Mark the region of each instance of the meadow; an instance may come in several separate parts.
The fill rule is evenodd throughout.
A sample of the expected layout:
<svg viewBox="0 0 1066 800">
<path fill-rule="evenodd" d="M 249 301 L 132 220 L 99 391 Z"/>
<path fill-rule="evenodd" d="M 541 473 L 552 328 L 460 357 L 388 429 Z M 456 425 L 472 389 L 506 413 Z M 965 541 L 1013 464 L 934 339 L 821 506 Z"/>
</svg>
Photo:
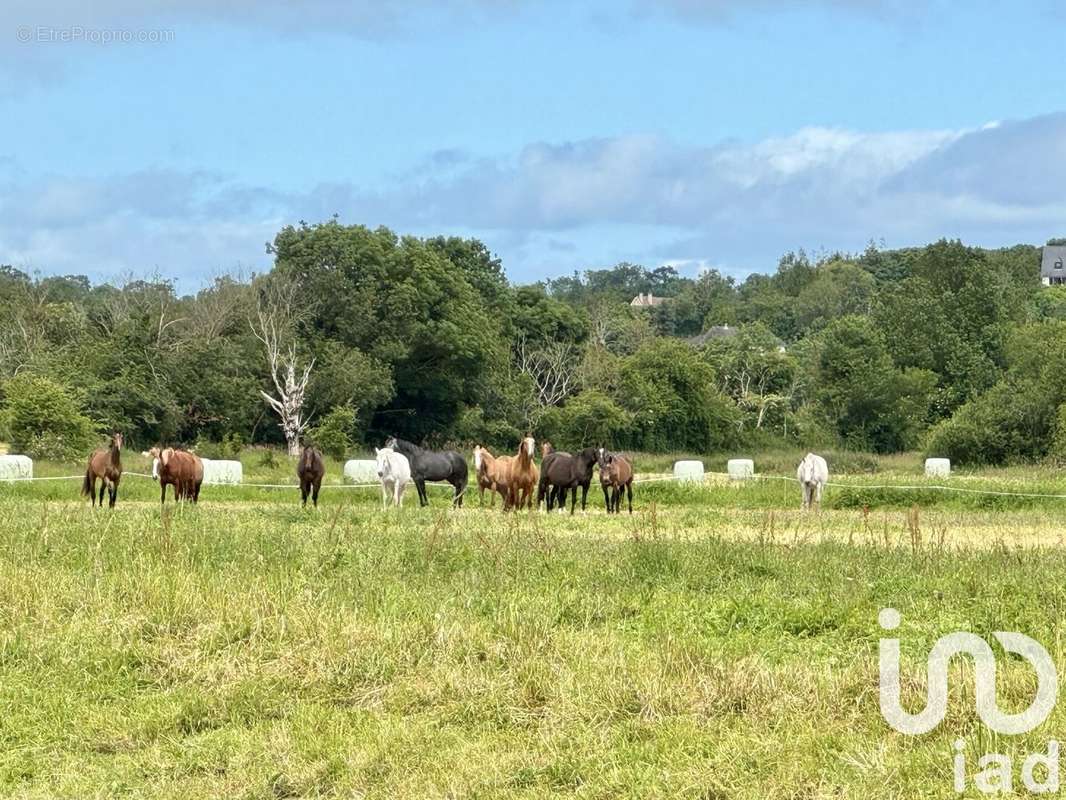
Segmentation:
<svg viewBox="0 0 1066 800">
<path fill-rule="evenodd" d="M 324 487 L 319 510 L 299 508 L 297 490 L 205 486 L 199 506 L 160 508 L 154 483 L 128 476 L 115 511 L 90 510 L 73 480 L 0 485 L 0 793 L 12 797 L 580 797 L 803 798 L 952 796 L 953 743 L 960 737 L 973 757 L 992 749 L 1019 756 L 1043 749 L 1066 722 L 1065 708 L 1029 735 L 996 738 L 976 718 L 969 662 L 955 663 L 948 717 L 936 731 L 917 738 L 893 732 L 878 711 L 878 610 L 891 606 L 903 613 L 904 703 L 915 711 L 923 704 L 925 657 L 936 638 L 953 630 L 1025 632 L 1066 665 L 1060 621 L 1066 611 L 1066 500 L 877 487 L 923 485 L 917 457 L 857 458 L 818 514 L 800 514 L 798 487 L 784 480 L 680 485 L 665 481 L 637 485 L 634 515 L 607 516 L 597 489 L 583 515 L 501 514 L 468 495 L 464 510 L 448 511 L 445 489 L 431 489 L 432 507 L 382 511 L 377 490 Z M 954 475 L 947 484 L 991 491 L 1066 494 L 1066 483 L 1052 469 L 1020 468 Z M 999 704 L 1020 711 L 1036 683 L 1026 663 L 1000 657 Z M 292 482 L 288 462 L 251 451 L 245 454 L 247 481 Z M 787 475 L 795 454 L 768 454 L 756 460 L 765 472 Z M 673 457 L 637 459 L 644 478 L 666 470 Z M 39 464 L 39 477 L 76 474 L 76 464 Z M 132 453 L 125 468 L 147 471 Z"/>
</svg>

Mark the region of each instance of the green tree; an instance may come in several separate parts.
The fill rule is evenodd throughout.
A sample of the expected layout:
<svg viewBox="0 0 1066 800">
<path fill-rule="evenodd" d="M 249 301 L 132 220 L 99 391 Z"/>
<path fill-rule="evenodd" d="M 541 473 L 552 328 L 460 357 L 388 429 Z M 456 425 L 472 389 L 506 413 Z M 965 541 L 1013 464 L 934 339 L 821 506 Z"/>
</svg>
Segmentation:
<svg viewBox="0 0 1066 800">
<path fill-rule="evenodd" d="M 914 447 L 923 428 L 936 379 L 931 372 L 915 369 L 901 371 L 893 364 L 882 335 L 868 318 L 849 316 L 835 321 L 826 328 L 819 341 L 811 378 L 813 410 L 832 426 L 845 445 L 857 449 L 892 452 Z"/>
<path fill-rule="evenodd" d="M 631 448 L 659 452 L 680 450 L 707 452 L 730 446 L 738 440 L 739 415 L 735 407 L 718 389 L 713 369 L 690 346 L 677 340 L 657 339 L 649 342 L 623 361 L 616 399 L 619 405 L 630 413 L 633 420 L 629 435 Z"/>
<path fill-rule="evenodd" d="M 10 439 L 11 451 L 38 458 L 72 460 L 85 456 L 95 439 L 92 421 L 83 413 L 77 401 L 67 388 L 47 378 L 25 373 L 5 381 L 3 388 L 3 404 L 0 408 L 0 418 Z"/>
</svg>

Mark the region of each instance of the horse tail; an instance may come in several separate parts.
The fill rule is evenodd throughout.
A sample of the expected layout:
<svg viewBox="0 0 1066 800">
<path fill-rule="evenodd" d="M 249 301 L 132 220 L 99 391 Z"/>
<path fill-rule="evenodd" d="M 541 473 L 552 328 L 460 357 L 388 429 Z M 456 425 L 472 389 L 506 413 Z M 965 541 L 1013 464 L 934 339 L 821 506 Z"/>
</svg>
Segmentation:
<svg viewBox="0 0 1066 800">
<path fill-rule="evenodd" d="M 93 491 L 92 483 L 93 471 L 90 458 L 90 462 L 87 467 L 82 486 L 81 492 L 82 496 L 90 496 Z"/>
</svg>

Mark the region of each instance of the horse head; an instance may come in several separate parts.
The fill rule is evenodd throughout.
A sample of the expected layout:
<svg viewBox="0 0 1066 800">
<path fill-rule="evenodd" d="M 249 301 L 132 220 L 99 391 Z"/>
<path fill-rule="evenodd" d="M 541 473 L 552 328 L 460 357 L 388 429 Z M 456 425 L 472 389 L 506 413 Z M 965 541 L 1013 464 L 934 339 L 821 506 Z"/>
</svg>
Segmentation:
<svg viewBox="0 0 1066 800">
<path fill-rule="evenodd" d="M 397 436 L 390 436 L 386 441 L 384 447 L 386 449 L 396 449 L 398 442 Z"/>
<path fill-rule="evenodd" d="M 124 443 L 124 439 L 122 433 L 118 432 L 114 432 L 112 438 L 112 447 L 116 450 L 121 450 Z"/>
<path fill-rule="evenodd" d="M 532 460 L 535 452 L 535 440 L 531 434 L 527 434 L 522 441 L 522 448 L 527 459 Z"/>
<path fill-rule="evenodd" d="M 389 456 L 393 451 L 390 447 L 386 446 L 385 448 L 379 449 L 375 449 L 377 468 L 377 473 L 379 478 L 385 477 L 386 472 L 388 472 L 390 467 Z"/>
</svg>

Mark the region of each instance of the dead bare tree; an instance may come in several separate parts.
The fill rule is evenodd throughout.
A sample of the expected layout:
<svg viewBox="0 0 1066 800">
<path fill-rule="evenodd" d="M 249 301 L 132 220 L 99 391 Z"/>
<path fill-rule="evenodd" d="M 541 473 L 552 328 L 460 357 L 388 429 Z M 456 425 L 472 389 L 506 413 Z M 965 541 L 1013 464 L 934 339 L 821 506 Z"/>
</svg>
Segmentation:
<svg viewBox="0 0 1066 800">
<path fill-rule="evenodd" d="M 520 372 L 530 378 L 534 388 L 532 401 L 527 411 L 527 422 L 533 427 L 545 410 L 561 403 L 572 394 L 577 384 L 578 362 L 573 344 L 566 342 L 551 342 L 532 347 L 525 337 L 520 337 L 515 346 L 515 365 Z"/>
<path fill-rule="evenodd" d="M 310 419 L 302 417 L 305 395 L 315 361 L 314 358 L 300 371 L 293 329 L 298 314 L 297 287 L 293 283 L 274 280 L 268 283 L 258 299 L 255 317 L 249 321 L 253 335 L 263 344 L 277 396 L 260 391 L 261 395 L 279 416 L 279 425 L 285 438 L 289 456 L 299 456 L 302 436 L 307 429 Z"/>
</svg>

